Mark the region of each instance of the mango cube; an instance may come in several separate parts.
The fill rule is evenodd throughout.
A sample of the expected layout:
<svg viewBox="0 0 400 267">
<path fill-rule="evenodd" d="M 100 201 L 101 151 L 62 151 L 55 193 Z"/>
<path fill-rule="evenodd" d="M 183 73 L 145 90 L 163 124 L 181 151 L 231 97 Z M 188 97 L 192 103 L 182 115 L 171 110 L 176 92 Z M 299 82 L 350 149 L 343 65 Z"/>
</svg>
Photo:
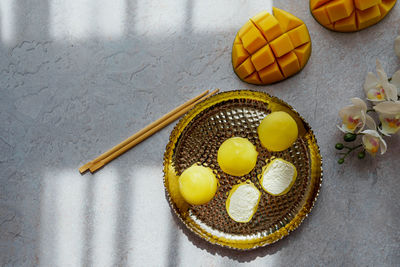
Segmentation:
<svg viewBox="0 0 400 267">
<path fill-rule="evenodd" d="M 294 47 L 297 47 L 309 42 L 310 42 L 310 37 L 308 33 L 307 27 L 303 24 L 302 25 L 292 30 L 287 33 Z"/>
<path fill-rule="evenodd" d="M 360 10 L 364 10 L 377 5 L 381 3 L 383 1 L 381 0 L 354 0 L 354 3 L 357 9 Z"/>
<path fill-rule="evenodd" d="M 269 83 L 273 83 L 284 79 L 284 77 L 282 73 L 279 68 L 277 63 L 275 63 L 263 69 L 259 72 L 259 76 L 260 76 L 262 82 L 265 84 Z"/>
<path fill-rule="evenodd" d="M 337 29 L 339 31 L 345 32 L 349 32 L 356 31 L 357 29 L 356 16 L 356 12 L 354 12 L 348 17 L 343 19 L 336 22 L 335 25 L 335 29 Z"/>
<path fill-rule="evenodd" d="M 235 67 L 237 67 L 247 59 L 249 55 L 245 49 L 244 49 L 243 45 L 239 44 L 234 44 L 234 46 L 236 46 L 233 53 L 232 54 L 232 62 Z"/>
<path fill-rule="evenodd" d="M 252 74 L 255 70 L 255 68 L 253 64 L 252 63 L 250 58 L 247 58 L 240 66 L 236 68 L 236 72 L 239 76 L 246 77 Z"/>
<path fill-rule="evenodd" d="M 261 81 L 257 72 L 254 72 L 254 73 L 244 79 L 244 81 L 245 81 L 252 84 L 260 84 L 261 82 Z"/>
<path fill-rule="evenodd" d="M 312 13 L 315 19 L 319 22 L 324 25 L 327 25 L 331 23 L 331 22 L 326 9 L 326 6 L 322 6 L 312 11 Z"/>
<path fill-rule="evenodd" d="M 279 65 L 285 77 L 286 76 L 290 76 L 296 73 L 299 68 L 300 70 L 300 65 L 298 59 L 296 55 L 292 50 L 291 52 L 277 59 Z"/>
<path fill-rule="evenodd" d="M 294 47 L 290 40 L 290 39 L 287 33 L 285 33 L 278 38 L 271 42 L 270 45 L 275 55 L 275 56 L 280 57 L 284 55 L 294 49 Z"/>
<path fill-rule="evenodd" d="M 359 26 L 364 28 L 374 24 L 379 21 L 381 15 L 380 10 L 378 6 L 374 6 L 372 7 L 362 11 L 361 10 L 357 10 L 356 12 L 357 16 L 357 22 Z"/>
<path fill-rule="evenodd" d="M 254 27 L 254 25 L 250 22 L 252 21 L 248 21 L 239 31 L 237 36 L 241 37 L 239 39 L 243 38 L 243 37 L 248 31 Z"/>
<path fill-rule="evenodd" d="M 242 43 L 241 39 L 240 39 L 238 34 L 237 34 L 234 41 L 234 44 L 242 44 Z"/>
<path fill-rule="evenodd" d="M 256 24 L 266 38 L 269 42 L 273 40 L 277 37 L 284 33 L 283 32 L 280 25 L 279 24 L 278 20 L 273 16 L 266 12 L 263 12 L 259 14 L 250 19 L 252 21 Z"/>
<path fill-rule="evenodd" d="M 381 4 L 379 4 L 379 5 L 380 10 L 381 14 L 382 19 L 393 7 L 396 2 L 397 1 L 389 0 L 382 0 Z"/>
<path fill-rule="evenodd" d="M 341 19 L 348 17 L 352 12 L 354 9 L 354 5 L 353 0 L 334 0 L 327 4 L 326 7 L 328 15 L 329 15 L 330 21 L 334 22 Z"/>
<path fill-rule="evenodd" d="M 275 61 L 275 58 L 273 53 L 269 45 L 266 45 L 251 56 L 251 60 L 257 71 L 258 71 L 266 67 L 271 64 Z"/>
<path fill-rule="evenodd" d="M 315 9 L 328 2 L 332 0 L 310 0 L 310 5 L 311 9 Z"/>
<path fill-rule="evenodd" d="M 244 48 L 251 54 L 255 52 L 262 47 L 267 44 L 267 43 L 263 36 L 259 31 L 259 30 L 254 27 L 247 32 L 243 35 L 242 40 Z"/>
<path fill-rule="evenodd" d="M 310 56 L 311 52 L 311 43 L 308 42 L 308 43 L 296 48 L 294 51 L 298 59 L 300 64 L 300 68 L 303 68 L 306 64 Z"/>
<path fill-rule="evenodd" d="M 273 8 L 274 15 L 279 22 L 280 26 L 284 32 L 286 32 L 302 25 L 304 25 L 302 21 L 298 18 L 291 14 L 283 10 L 275 8 Z"/>
</svg>

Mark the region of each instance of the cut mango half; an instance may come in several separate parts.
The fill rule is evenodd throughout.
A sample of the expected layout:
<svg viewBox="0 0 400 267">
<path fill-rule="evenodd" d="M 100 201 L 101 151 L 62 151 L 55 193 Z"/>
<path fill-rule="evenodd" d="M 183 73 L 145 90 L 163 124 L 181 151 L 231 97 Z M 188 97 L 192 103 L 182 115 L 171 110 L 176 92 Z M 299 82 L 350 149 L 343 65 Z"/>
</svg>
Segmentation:
<svg viewBox="0 0 400 267">
<path fill-rule="evenodd" d="M 265 11 L 260 13 L 253 17 L 239 30 L 234 42 L 232 50 L 232 62 L 234 70 L 241 80 L 253 84 L 263 85 L 277 82 L 285 79 L 299 72 L 306 64 L 311 54 L 311 39 L 307 28 L 303 21 L 291 14 L 283 10 L 277 8 L 273 8 L 273 15 Z"/>
<path fill-rule="evenodd" d="M 352 32 L 361 30 L 377 23 L 383 19 L 393 7 L 397 0 L 310 0 L 310 10 L 315 19 L 323 26 L 334 31 L 343 32 Z"/>
<path fill-rule="evenodd" d="M 278 196 L 283 195 L 289 192 L 295 181 L 297 177 L 297 171 L 295 166 L 291 163 L 280 158 L 278 158 L 273 160 L 267 165 L 263 167 L 263 171 L 261 175 L 260 183 L 263 189 L 268 193 L 274 196 Z"/>
<path fill-rule="evenodd" d="M 249 222 L 257 210 L 261 195 L 261 192 L 257 189 L 255 185 L 249 181 L 244 182 L 233 186 L 229 193 L 226 203 L 226 209 L 228 214 L 233 220 L 237 222 L 244 223 Z"/>
</svg>

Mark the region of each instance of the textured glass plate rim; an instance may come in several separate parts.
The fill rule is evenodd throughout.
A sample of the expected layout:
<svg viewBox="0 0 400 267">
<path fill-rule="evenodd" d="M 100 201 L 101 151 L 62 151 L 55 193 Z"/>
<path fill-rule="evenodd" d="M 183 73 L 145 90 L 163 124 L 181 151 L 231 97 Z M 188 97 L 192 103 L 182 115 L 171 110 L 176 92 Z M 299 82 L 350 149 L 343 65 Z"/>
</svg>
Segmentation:
<svg viewBox="0 0 400 267">
<path fill-rule="evenodd" d="M 235 90 L 231 91 L 226 91 L 215 95 L 196 105 L 181 118 L 172 131 L 170 135 L 169 141 L 165 149 L 163 165 L 164 178 L 163 180 L 166 193 L 170 206 L 176 215 L 185 226 L 192 232 L 207 242 L 228 248 L 240 250 L 249 250 L 272 244 L 287 236 L 299 226 L 311 211 L 319 194 L 322 181 L 323 172 L 322 165 L 322 158 L 320 154 L 320 150 L 311 127 L 300 115 L 293 107 L 280 99 L 263 92 L 248 90 Z M 310 151 L 311 173 L 310 182 L 308 187 L 313 187 L 305 197 L 305 201 L 299 211 L 290 222 L 276 231 L 266 236 L 252 238 L 244 240 L 238 240 L 233 238 L 219 237 L 215 235 L 205 227 L 195 221 L 189 216 L 182 213 L 177 207 L 172 198 L 168 182 L 169 169 L 172 161 L 175 146 L 186 127 L 201 112 L 221 102 L 236 99 L 248 99 L 268 103 L 268 101 L 277 103 L 287 107 L 296 114 L 309 129 L 307 133 L 310 137 L 307 143 Z M 229 237 L 229 233 L 225 236 Z"/>
</svg>

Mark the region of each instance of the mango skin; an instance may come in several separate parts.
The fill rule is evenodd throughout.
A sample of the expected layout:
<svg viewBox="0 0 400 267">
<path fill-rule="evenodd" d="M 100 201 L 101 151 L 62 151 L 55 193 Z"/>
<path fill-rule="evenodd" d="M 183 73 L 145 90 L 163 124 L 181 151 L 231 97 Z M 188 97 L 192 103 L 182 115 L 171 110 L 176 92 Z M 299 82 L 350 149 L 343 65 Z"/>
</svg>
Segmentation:
<svg viewBox="0 0 400 267">
<path fill-rule="evenodd" d="M 258 14 L 250 19 L 238 32 L 235 38 L 232 50 L 232 63 L 234 71 L 242 81 L 253 84 L 260 85 L 272 84 L 283 80 L 297 73 L 303 69 L 307 63 L 310 57 L 312 48 L 310 36 L 307 27 L 300 19 L 285 11 L 277 8 L 273 8 L 273 16 L 265 11 Z"/>
<path fill-rule="evenodd" d="M 333 31 L 342 32 L 355 32 L 369 27 L 381 21 L 389 12 L 393 7 L 397 0 L 310 0 L 310 12 L 316 20 L 319 23 L 324 27 Z"/>
</svg>

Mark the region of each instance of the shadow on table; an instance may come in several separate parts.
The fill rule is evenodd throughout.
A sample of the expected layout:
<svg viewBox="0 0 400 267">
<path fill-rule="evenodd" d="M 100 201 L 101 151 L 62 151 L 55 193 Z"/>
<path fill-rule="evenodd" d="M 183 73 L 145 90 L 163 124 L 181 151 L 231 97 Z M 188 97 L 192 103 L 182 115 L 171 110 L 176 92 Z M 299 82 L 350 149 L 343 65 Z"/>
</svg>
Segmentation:
<svg viewBox="0 0 400 267">
<path fill-rule="evenodd" d="M 171 215 L 173 218 L 174 223 L 187 237 L 190 242 L 197 247 L 203 250 L 205 250 L 209 253 L 215 255 L 225 256 L 230 258 L 239 262 L 251 262 L 257 258 L 275 254 L 283 248 L 290 242 L 292 238 L 296 238 L 297 235 L 301 233 L 303 224 L 307 224 L 307 218 L 302 224 L 302 225 L 288 236 L 280 240 L 273 244 L 247 251 L 243 251 L 232 249 L 227 248 L 212 244 L 202 239 L 188 229 L 176 215 L 172 209 L 170 208 Z"/>
</svg>

